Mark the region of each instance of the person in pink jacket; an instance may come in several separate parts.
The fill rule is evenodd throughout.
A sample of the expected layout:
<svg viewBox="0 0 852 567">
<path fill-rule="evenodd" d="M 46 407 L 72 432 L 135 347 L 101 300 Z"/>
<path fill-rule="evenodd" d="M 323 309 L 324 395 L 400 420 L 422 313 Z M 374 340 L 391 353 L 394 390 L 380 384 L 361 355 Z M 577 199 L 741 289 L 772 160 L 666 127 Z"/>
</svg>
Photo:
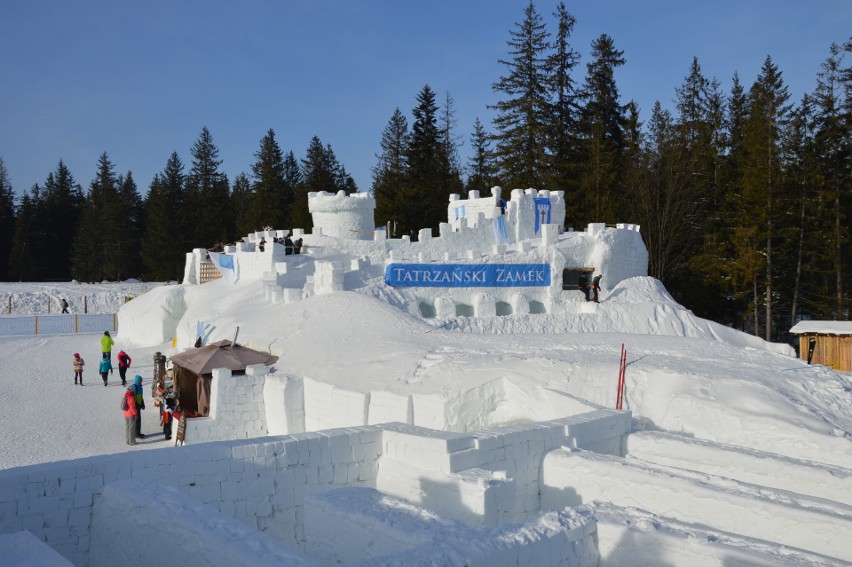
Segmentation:
<svg viewBox="0 0 852 567">
<path fill-rule="evenodd" d="M 73 364 L 74 371 L 75 377 L 75 386 L 78 382 L 79 377 L 79 385 L 83 385 L 83 367 L 85 366 L 85 362 L 83 358 L 78 353 L 74 353 Z"/>
<path fill-rule="evenodd" d="M 136 419 L 139 414 L 136 404 L 134 389 L 132 385 L 125 391 L 122 403 L 122 408 L 126 408 L 124 412 L 126 436 L 126 443 L 129 445 L 136 445 Z"/>
</svg>

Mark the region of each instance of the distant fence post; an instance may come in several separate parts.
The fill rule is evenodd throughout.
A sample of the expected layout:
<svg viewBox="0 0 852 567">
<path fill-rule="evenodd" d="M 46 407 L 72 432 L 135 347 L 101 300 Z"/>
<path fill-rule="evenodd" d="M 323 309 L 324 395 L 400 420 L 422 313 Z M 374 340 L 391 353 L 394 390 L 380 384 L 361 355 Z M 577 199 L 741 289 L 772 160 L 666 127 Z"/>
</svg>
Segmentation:
<svg viewBox="0 0 852 567">
<path fill-rule="evenodd" d="M 84 314 L 87 314 L 87 296 L 84 296 Z"/>
<path fill-rule="evenodd" d="M 75 334 L 79 332 L 79 327 L 78 316 L 76 313 L 74 316 L 74 320 Z"/>
<path fill-rule="evenodd" d="M 113 322 L 113 331 L 115 334 L 117 327 L 117 314 L 115 313 L 114 312 L 112 316 Z"/>
<path fill-rule="evenodd" d="M 38 335 L 38 330 L 39 332 L 38 326 L 39 320 L 37 314 L 34 318 L 35 324 L 35 335 Z"/>
<path fill-rule="evenodd" d="M 50 314 L 51 310 L 51 298 L 49 294 L 48 297 L 48 304 L 47 313 Z"/>
<path fill-rule="evenodd" d="M 12 296 L 10 295 L 8 299 L 8 314 L 11 314 L 12 310 Z"/>
</svg>

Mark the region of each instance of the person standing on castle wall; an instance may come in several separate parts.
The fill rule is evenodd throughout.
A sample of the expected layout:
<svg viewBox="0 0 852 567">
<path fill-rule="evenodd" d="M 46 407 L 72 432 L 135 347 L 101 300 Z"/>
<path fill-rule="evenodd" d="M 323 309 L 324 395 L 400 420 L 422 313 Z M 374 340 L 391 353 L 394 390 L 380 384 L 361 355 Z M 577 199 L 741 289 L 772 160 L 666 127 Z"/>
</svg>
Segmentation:
<svg viewBox="0 0 852 567">
<path fill-rule="evenodd" d="M 63 314 L 67 314 L 69 313 L 68 308 L 68 303 L 65 298 L 61 298 L 60 305 L 62 309 L 61 313 Z"/>
<path fill-rule="evenodd" d="M 111 351 L 114 341 L 111 337 L 109 331 L 105 331 L 101 339 L 101 350 L 103 357 L 107 358 L 111 360 Z"/>
<path fill-rule="evenodd" d="M 592 288 L 594 296 L 594 302 L 599 304 L 599 291 L 601 290 L 600 283 L 602 278 L 602 274 L 598 274 L 593 280 L 592 284 Z"/>
<path fill-rule="evenodd" d="M 265 238 L 262 237 L 258 244 L 258 249 L 260 252 L 264 252 L 266 242 Z"/>
<path fill-rule="evenodd" d="M 505 215 L 506 209 L 506 200 L 501 197 L 498 201 L 498 205 L 501 211 L 501 215 Z"/>
<path fill-rule="evenodd" d="M 300 254 L 303 243 L 303 239 L 300 237 L 295 241 L 293 245 L 295 254 Z"/>
<path fill-rule="evenodd" d="M 119 368 L 120 377 L 122 382 L 122 386 L 126 386 L 126 375 L 127 371 L 131 364 L 131 358 L 124 350 L 120 350 L 117 357 Z"/>
<path fill-rule="evenodd" d="M 85 362 L 83 358 L 78 353 L 74 353 L 73 363 L 75 382 L 75 386 L 78 382 L 79 377 L 79 385 L 83 385 L 83 367 L 85 366 Z"/>
<path fill-rule="evenodd" d="M 294 244 L 290 237 L 286 236 L 284 240 L 285 250 L 285 255 L 292 255 L 294 250 Z"/>
<path fill-rule="evenodd" d="M 108 374 L 113 372 L 113 368 L 111 362 L 106 353 L 104 353 L 103 357 L 100 362 L 99 367 L 99 371 L 102 377 L 104 383 L 104 387 L 108 385 Z"/>
<path fill-rule="evenodd" d="M 139 415 L 139 412 L 136 406 L 134 393 L 133 390 L 133 384 L 127 388 L 124 394 L 124 401 L 122 407 L 126 407 L 123 414 L 125 419 L 125 426 L 126 444 L 131 445 L 136 445 L 135 427 L 136 419 Z"/>
</svg>

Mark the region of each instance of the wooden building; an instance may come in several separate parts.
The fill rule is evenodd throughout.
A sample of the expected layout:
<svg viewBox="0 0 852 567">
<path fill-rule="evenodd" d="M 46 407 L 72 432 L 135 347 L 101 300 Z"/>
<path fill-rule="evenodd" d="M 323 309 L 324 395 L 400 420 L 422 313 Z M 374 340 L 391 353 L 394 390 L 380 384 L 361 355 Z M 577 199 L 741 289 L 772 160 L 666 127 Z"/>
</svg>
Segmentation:
<svg viewBox="0 0 852 567">
<path fill-rule="evenodd" d="M 800 321 L 789 331 L 799 336 L 799 355 L 802 360 L 807 360 L 811 363 L 822 364 L 836 370 L 847 372 L 852 372 L 852 321 Z"/>
</svg>

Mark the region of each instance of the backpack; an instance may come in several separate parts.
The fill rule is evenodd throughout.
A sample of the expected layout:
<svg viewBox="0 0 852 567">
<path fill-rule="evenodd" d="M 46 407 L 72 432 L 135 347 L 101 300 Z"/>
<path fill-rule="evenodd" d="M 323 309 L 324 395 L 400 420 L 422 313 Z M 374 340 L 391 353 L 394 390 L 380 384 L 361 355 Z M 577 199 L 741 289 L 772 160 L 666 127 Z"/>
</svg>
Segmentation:
<svg viewBox="0 0 852 567">
<path fill-rule="evenodd" d="M 129 406 L 127 396 L 122 396 L 121 401 L 121 408 L 124 412 L 129 410 Z"/>
</svg>

